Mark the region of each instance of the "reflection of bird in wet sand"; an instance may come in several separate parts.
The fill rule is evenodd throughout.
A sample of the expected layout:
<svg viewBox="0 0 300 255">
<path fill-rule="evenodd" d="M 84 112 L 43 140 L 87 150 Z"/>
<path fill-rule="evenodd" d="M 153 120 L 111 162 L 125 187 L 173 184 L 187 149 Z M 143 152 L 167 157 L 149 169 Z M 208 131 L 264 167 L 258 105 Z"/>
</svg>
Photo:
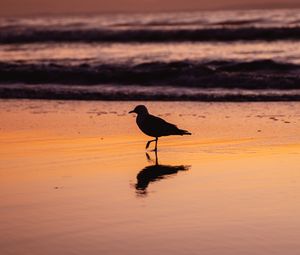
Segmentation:
<svg viewBox="0 0 300 255">
<path fill-rule="evenodd" d="M 171 175 L 175 175 L 176 174 L 180 171 L 184 171 L 189 170 L 190 166 L 181 165 L 175 166 L 165 165 L 161 165 L 158 163 L 157 152 L 155 151 L 156 160 L 155 161 L 155 165 L 148 166 L 144 168 L 138 173 L 137 178 L 137 183 L 135 186 L 139 194 L 147 194 L 146 190 L 150 182 L 153 182 L 161 180 Z M 150 154 L 146 154 L 148 161 L 152 161 L 149 155 Z"/>
<path fill-rule="evenodd" d="M 179 129 L 176 125 L 169 123 L 162 119 L 158 117 L 154 116 L 150 114 L 149 113 L 147 109 L 144 105 L 137 105 L 134 110 L 133 110 L 128 113 L 137 113 L 136 123 L 143 133 L 144 133 L 149 136 L 154 137 L 156 138 L 153 140 L 148 141 L 146 145 L 146 149 L 149 147 L 150 143 L 155 141 L 155 150 L 156 152 L 157 148 L 158 137 L 164 136 L 177 135 L 191 135 L 191 133 L 186 130 Z"/>
</svg>

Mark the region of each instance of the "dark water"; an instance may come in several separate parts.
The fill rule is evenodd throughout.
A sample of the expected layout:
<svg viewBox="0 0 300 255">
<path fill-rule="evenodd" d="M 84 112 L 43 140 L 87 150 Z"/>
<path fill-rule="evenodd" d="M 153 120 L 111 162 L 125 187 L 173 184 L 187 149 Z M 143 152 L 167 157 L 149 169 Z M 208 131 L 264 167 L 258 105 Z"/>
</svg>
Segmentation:
<svg viewBox="0 0 300 255">
<path fill-rule="evenodd" d="M 0 19 L 0 98 L 38 98 L 132 100 L 200 100 L 216 101 L 273 100 L 300 100 L 300 10 L 279 10 L 265 11 L 240 11 L 152 14 L 80 16 L 6 19 Z"/>
</svg>

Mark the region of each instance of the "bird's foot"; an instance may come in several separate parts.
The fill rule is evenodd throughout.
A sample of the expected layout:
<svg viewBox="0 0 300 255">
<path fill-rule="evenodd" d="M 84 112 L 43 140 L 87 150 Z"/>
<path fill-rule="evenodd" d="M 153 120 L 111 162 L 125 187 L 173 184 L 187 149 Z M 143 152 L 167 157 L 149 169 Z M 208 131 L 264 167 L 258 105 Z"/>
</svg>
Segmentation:
<svg viewBox="0 0 300 255">
<path fill-rule="evenodd" d="M 149 161 L 150 163 L 151 159 L 150 155 L 146 152 L 146 157 L 148 162 Z"/>
<path fill-rule="evenodd" d="M 146 149 L 148 149 L 150 145 L 153 141 L 154 141 L 156 140 L 151 140 L 147 142 L 145 150 Z"/>
<path fill-rule="evenodd" d="M 149 145 L 150 145 L 151 141 L 148 141 L 146 145 L 145 149 L 148 149 Z"/>
</svg>

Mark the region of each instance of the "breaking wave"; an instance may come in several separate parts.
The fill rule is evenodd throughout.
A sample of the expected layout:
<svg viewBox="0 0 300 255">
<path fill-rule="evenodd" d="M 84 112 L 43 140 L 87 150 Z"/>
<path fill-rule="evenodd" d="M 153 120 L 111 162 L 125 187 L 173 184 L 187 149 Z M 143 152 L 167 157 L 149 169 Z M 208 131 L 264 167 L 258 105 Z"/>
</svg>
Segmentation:
<svg viewBox="0 0 300 255">
<path fill-rule="evenodd" d="M 118 42 L 122 43 L 127 42 L 183 42 L 220 41 L 227 42 L 241 40 L 249 41 L 260 40 L 264 41 L 285 40 L 300 40 L 300 27 L 268 27 L 264 28 L 254 27 L 236 27 L 193 29 L 187 29 L 183 28 L 175 29 L 112 29 L 78 29 L 78 28 L 58 30 L 45 28 L 41 29 L 28 28 L 19 30 L 11 28 L 9 29 L 2 28 L 0 31 L 0 44 L 24 43 L 67 42 Z M 238 21 L 234 21 L 233 23 L 238 23 Z"/>
<path fill-rule="evenodd" d="M 157 61 L 138 64 L 86 64 L 88 63 L 70 65 L 59 62 L 36 62 L 32 64 L 19 61 L 6 63 L 0 61 L 0 84 L 7 84 L 19 83 L 28 84 L 51 84 L 84 85 L 114 84 L 123 85 L 133 85 L 137 84 L 146 86 L 167 85 L 182 87 L 211 88 L 233 88 L 256 89 L 296 89 L 300 88 L 300 65 L 289 63 L 283 63 L 270 60 L 256 60 L 248 62 L 226 61 L 219 61 L 199 62 L 187 60 L 183 61 L 161 62 Z"/>
<path fill-rule="evenodd" d="M 9 84 L 11 85 L 0 85 L 0 98 L 44 99 L 65 100 L 112 100 L 125 101 L 129 100 L 138 101 L 160 101 L 204 101 L 227 102 L 260 101 L 300 101 L 300 89 L 296 90 L 278 90 L 274 89 L 256 90 L 234 89 L 220 89 L 182 88 L 167 86 L 153 86 L 149 87 L 132 85 L 134 86 L 103 85 L 87 86 L 72 85 L 74 86 L 60 85 L 52 85 L 47 84 L 39 85 Z"/>
</svg>

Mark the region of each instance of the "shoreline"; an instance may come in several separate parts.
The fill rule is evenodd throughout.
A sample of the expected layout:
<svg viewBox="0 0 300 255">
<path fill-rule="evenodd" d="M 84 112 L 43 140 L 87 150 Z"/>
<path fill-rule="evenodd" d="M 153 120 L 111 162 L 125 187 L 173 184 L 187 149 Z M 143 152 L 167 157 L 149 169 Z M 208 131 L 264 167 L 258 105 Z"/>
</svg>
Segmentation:
<svg viewBox="0 0 300 255">
<path fill-rule="evenodd" d="M 264 103 L 148 102 L 144 102 L 151 113 L 192 132 L 191 136 L 179 137 L 175 136 L 160 138 L 158 142 L 158 159 L 156 164 L 155 153 L 144 149 L 149 138 L 140 132 L 135 122 L 135 116 L 127 114 L 140 102 L 26 100 L 4 100 L 0 99 L 0 175 L 1 213 L 0 224 L 3 230 L 0 238 L 1 250 L 8 254 L 129 254 L 155 254 L 158 250 L 165 254 L 179 255 L 188 251 L 209 255 L 228 254 L 265 253 L 294 255 L 299 249 L 299 211 L 300 177 L 299 173 L 300 137 L 300 102 Z"/>
<path fill-rule="evenodd" d="M 218 88 L 212 89 L 188 88 L 165 86 L 142 86 L 98 85 L 89 86 L 63 85 L 27 85 L 12 84 L 8 85 L 0 85 L 0 99 L 11 99 L 66 100 L 93 101 L 166 101 L 207 102 L 269 102 L 300 101 L 300 89 L 281 90 L 271 89 L 230 89 Z"/>
</svg>

